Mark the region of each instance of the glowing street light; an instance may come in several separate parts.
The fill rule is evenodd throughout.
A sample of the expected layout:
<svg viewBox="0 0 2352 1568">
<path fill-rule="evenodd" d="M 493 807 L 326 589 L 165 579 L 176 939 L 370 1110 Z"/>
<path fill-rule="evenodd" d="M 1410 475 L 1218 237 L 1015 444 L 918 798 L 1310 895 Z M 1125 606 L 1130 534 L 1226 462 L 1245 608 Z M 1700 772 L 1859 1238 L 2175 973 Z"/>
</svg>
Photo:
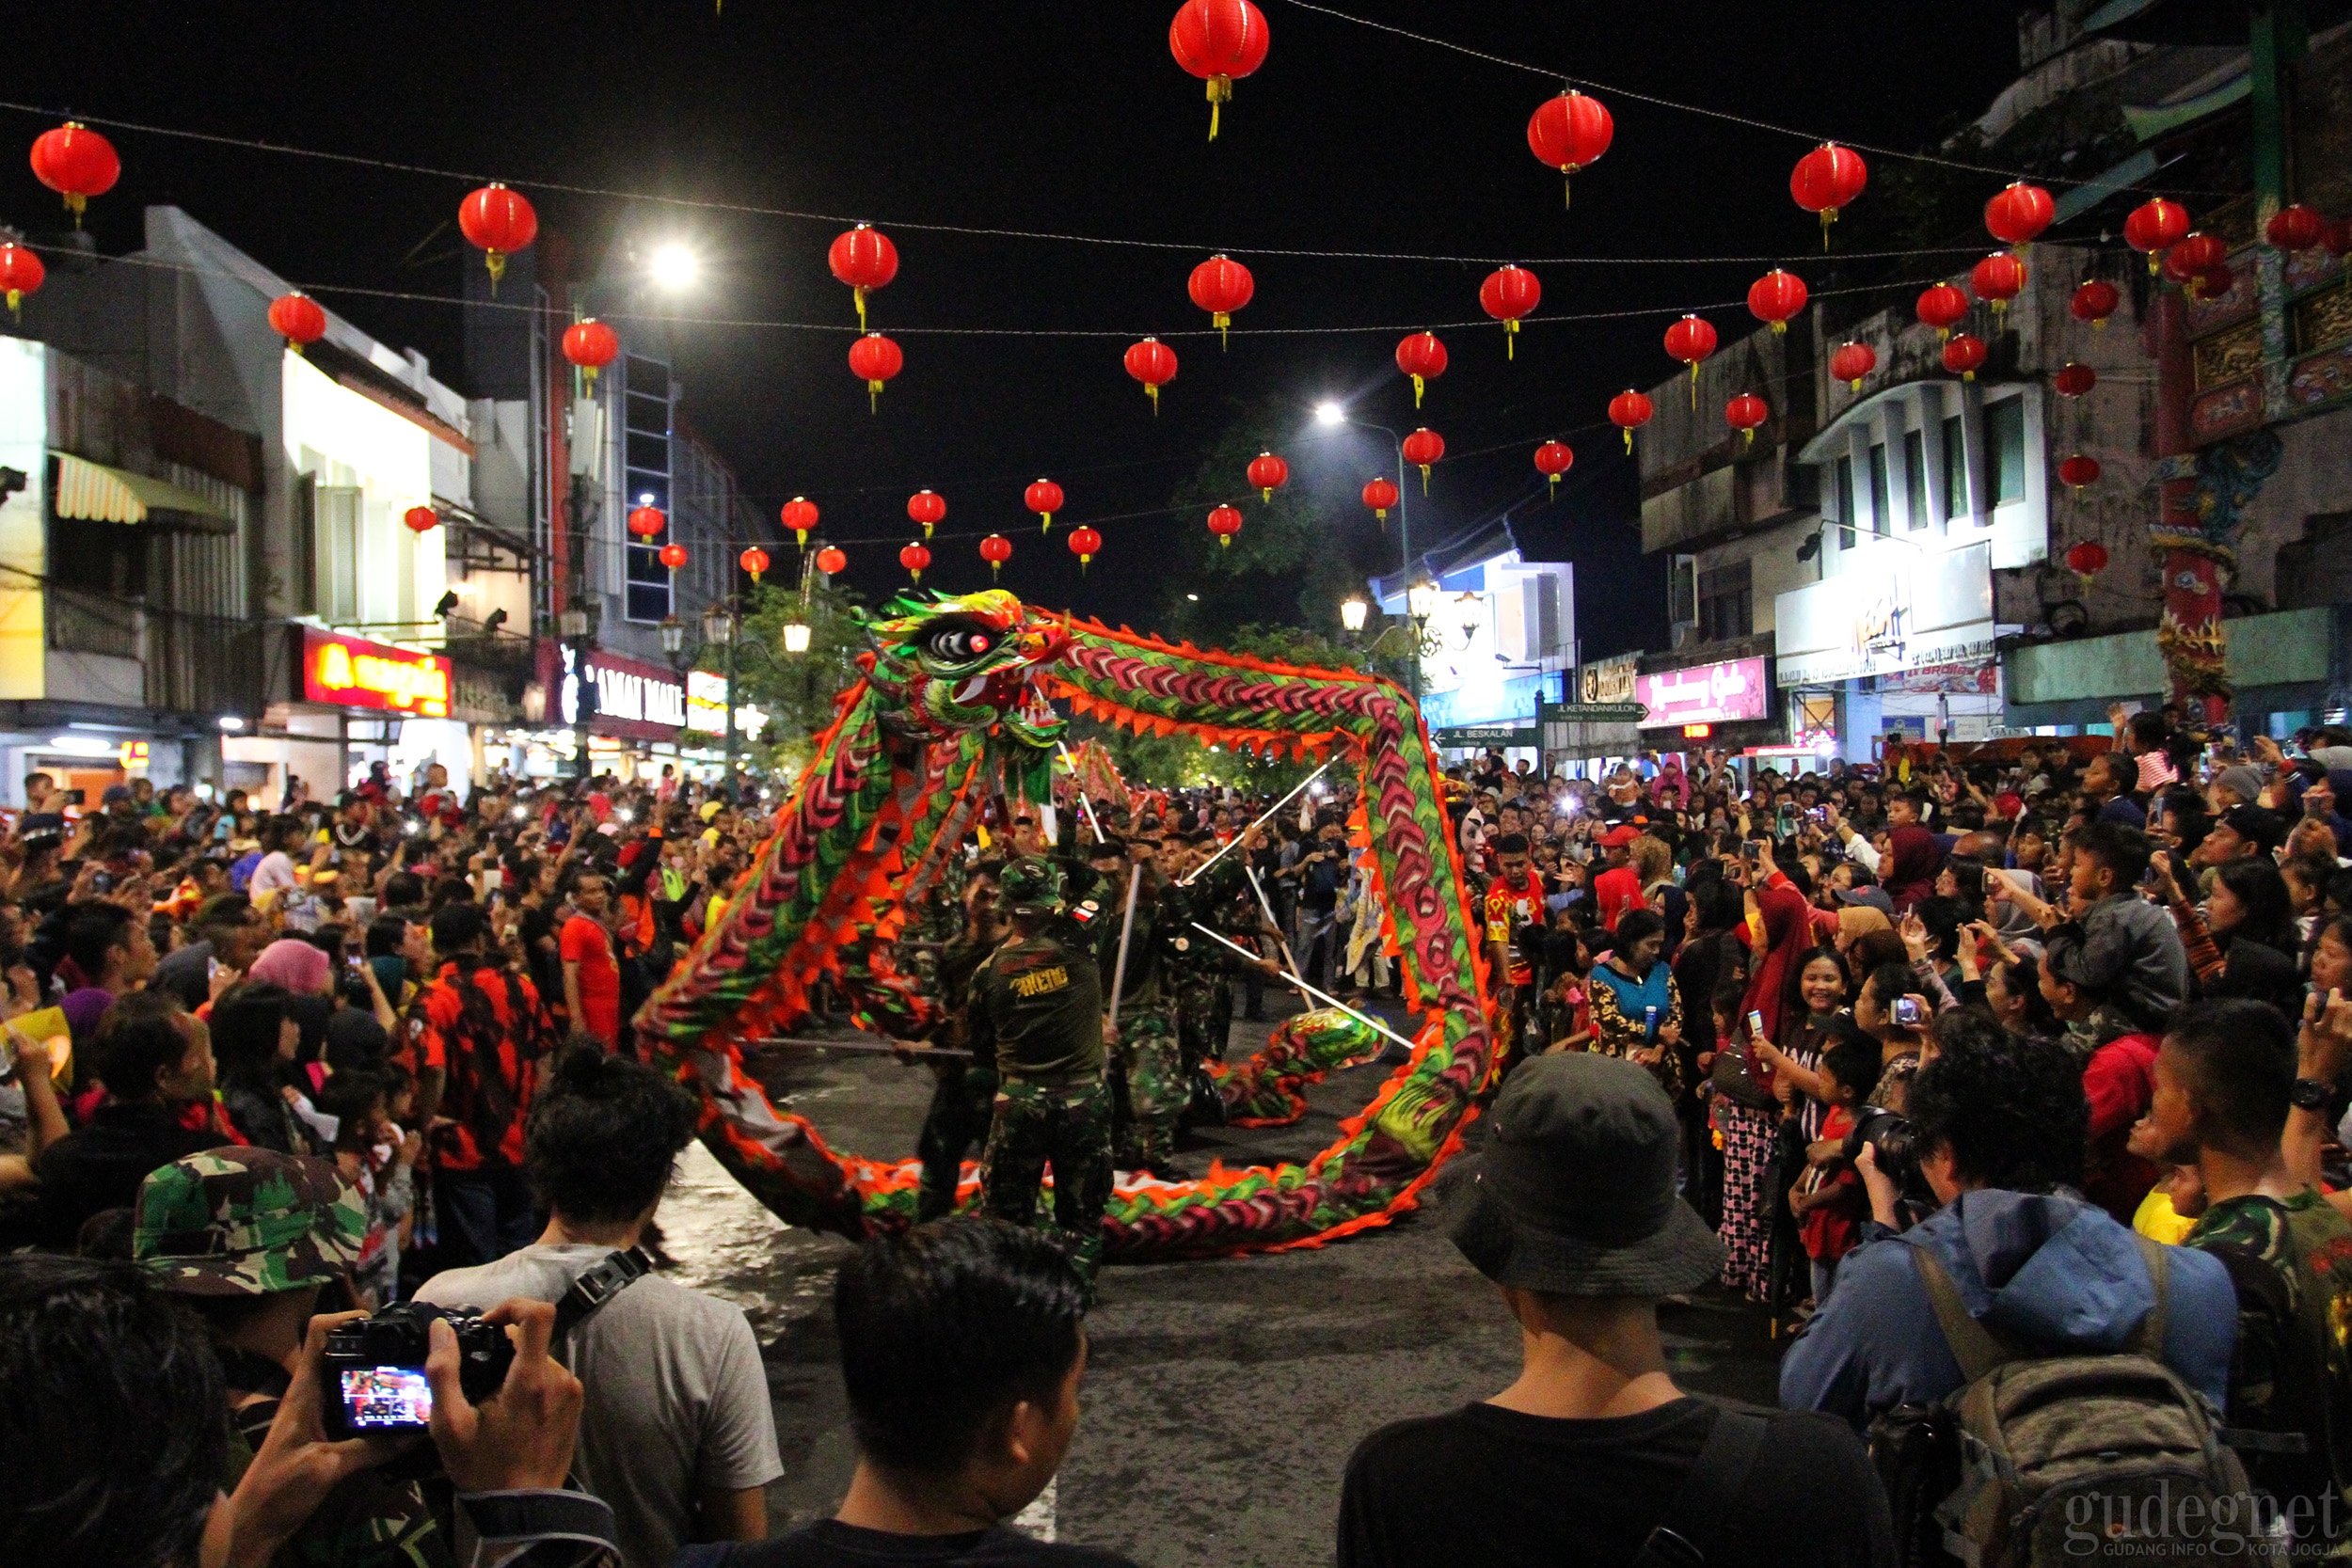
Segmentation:
<svg viewBox="0 0 2352 1568">
<path fill-rule="evenodd" d="M 1418 623 L 1424 625 L 1436 614 L 1440 590 L 1432 578 L 1424 576 L 1412 582 L 1407 591 L 1406 599 L 1409 615 Z"/>
<path fill-rule="evenodd" d="M 789 654 L 798 655 L 806 653 L 811 643 L 811 627 L 799 620 L 786 623 L 782 632 L 784 649 Z"/>
<path fill-rule="evenodd" d="M 1335 428 L 1346 422 L 1347 416 L 1344 407 L 1337 402 L 1327 400 L 1318 404 L 1314 408 L 1313 417 L 1318 424 L 1327 428 Z"/>
<path fill-rule="evenodd" d="M 701 264 L 696 253 L 682 243 L 673 242 L 661 245 L 653 251 L 648 261 L 649 272 L 656 284 L 666 290 L 684 290 L 693 285 L 699 278 Z"/>
<path fill-rule="evenodd" d="M 1351 596 L 1341 605 L 1340 613 L 1343 627 L 1349 633 L 1357 633 L 1362 630 L 1366 622 L 1369 607 L 1365 600 L 1359 596 Z"/>
</svg>

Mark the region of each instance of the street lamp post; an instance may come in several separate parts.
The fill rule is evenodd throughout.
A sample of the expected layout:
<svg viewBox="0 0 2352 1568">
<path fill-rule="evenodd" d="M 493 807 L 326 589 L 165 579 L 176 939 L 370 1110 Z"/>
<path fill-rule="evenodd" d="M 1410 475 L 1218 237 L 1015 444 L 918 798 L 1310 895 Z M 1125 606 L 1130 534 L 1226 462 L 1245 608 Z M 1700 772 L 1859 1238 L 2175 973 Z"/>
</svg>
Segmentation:
<svg viewBox="0 0 2352 1568">
<path fill-rule="evenodd" d="M 723 705 L 725 772 L 728 800 L 735 803 L 740 800 L 737 777 L 738 740 L 735 718 L 735 692 L 737 671 L 737 622 L 731 598 L 712 604 L 704 614 L 705 641 L 723 646 L 725 661 L 725 687 Z"/>
<path fill-rule="evenodd" d="M 1316 405 L 1315 420 L 1328 430 L 1351 424 L 1390 435 L 1397 463 L 1396 474 L 1401 566 L 1409 574 L 1412 560 L 1409 542 L 1408 486 L 1403 482 L 1406 471 L 1400 436 L 1394 430 L 1382 424 L 1352 418 L 1339 403 L 1327 401 Z M 1409 669 L 1410 692 L 1417 705 L 1421 692 L 1421 650 L 1417 637 L 1411 655 Z"/>
</svg>

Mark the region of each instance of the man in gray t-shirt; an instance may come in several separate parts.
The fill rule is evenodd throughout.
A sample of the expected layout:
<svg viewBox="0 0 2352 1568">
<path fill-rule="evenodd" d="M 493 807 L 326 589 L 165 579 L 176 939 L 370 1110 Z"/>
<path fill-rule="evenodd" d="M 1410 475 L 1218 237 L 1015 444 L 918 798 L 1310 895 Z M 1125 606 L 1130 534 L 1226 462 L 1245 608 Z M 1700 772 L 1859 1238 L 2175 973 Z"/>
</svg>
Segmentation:
<svg viewBox="0 0 2352 1568">
<path fill-rule="evenodd" d="M 580 1482 L 612 1508 L 626 1568 L 663 1568 L 689 1541 L 758 1540 L 766 1535 L 765 1485 L 782 1475 L 767 1385 L 755 1338 L 740 1309 L 650 1275 L 628 1285 L 578 1325 L 555 1354 L 583 1383 L 585 1397 L 574 1469 Z M 696 1107 L 690 1096 L 640 1063 L 577 1049 L 558 1058 L 543 1080 L 527 1127 L 526 1167 L 552 1216 L 538 1242 L 489 1264 L 436 1275 L 416 1294 L 423 1303 L 485 1310 L 511 1298 L 560 1301 L 576 1278 L 614 1252 L 633 1247 L 652 1216 L 675 1157 L 690 1136 Z"/>
</svg>

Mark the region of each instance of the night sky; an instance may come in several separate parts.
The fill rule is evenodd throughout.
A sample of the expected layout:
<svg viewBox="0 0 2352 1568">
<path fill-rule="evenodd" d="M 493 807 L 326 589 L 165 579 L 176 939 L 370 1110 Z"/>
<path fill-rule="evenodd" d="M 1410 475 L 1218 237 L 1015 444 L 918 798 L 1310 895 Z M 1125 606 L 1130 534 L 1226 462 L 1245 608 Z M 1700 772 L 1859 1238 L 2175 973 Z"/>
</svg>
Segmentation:
<svg viewBox="0 0 2352 1568">
<path fill-rule="evenodd" d="M 1526 118 L 1558 83 L 1270 0 L 1271 57 L 1236 89 L 1214 145 L 1201 87 L 1168 55 L 1169 0 L 1004 5 L 696 3 L 461 6 L 118 5 L 88 0 L 12 16 L 8 101 L 493 176 L 533 197 L 544 227 L 597 254 L 620 232 L 692 243 L 708 263 L 675 338 L 687 418 L 725 453 L 766 515 L 796 492 L 816 499 L 867 593 L 896 584 L 906 495 L 928 485 L 951 503 L 930 583 L 969 589 L 985 581 L 969 532 L 1001 528 L 1017 545 L 1005 581 L 1032 599 L 1151 627 L 1168 591 L 1168 533 L 1203 523 L 1166 508 L 1238 405 L 1295 411 L 1282 450 L 1327 512 L 1332 542 L 1366 570 L 1393 566 L 1356 493 L 1375 469 L 1394 469 L 1385 436 L 1314 432 L 1308 410 L 1326 396 L 1402 432 L 1427 422 L 1451 449 L 1413 531 L 1425 544 L 1539 492 L 1533 445 L 1561 434 L 1579 454 L 1558 505 L 1518 509 L 1530 553 L 1577 562 L 1580 629 L 1589 657 L 1663 639 L 1662 562 L 1640 558 L 1633 467 L 1599 417 L 1611 392 L 1664 378 L 1661 332 L 1679 309 L 1737 300 L 1767 264 L 1599 265 L 1544 260 L 1778 255 L 1819 261 L 1819 228 L 1787 193 L 1805 140 L 1597 92 L 1615 114 L 1615 144 L 1563 208 L 1560 181 L 1528 152 Z M 1857 142 L 1916 149 L 1980 112 L 2016 72 L 2015 4 L 1866 6 L 1820 2 L 1420 5 L 1348 0 L 1340 8 L 1593 81 Z M 480 261 L 453 231 L 463 182 L 107 128 L 126 170 L 89 218 L 103 250 L 134 249 L 143 203 L 176 202 L 387 342 L 421 348 L 463 390 L 458 269 Z M 855 317 L 823 254 L 841 224 L 548 194 L 542 181 L 870 218 L 894 235 L 902 271 L 872 306 L 908 357 L 875 418 L 844 361 Z M 1502 259 L 1534 265 L 1548 312 L 1657 310 L 1624 322 L 1526 325 L 1514 363 L 1475 303 L 1478 281 Z M 1193 264 L 1221 247 L 1251 266 L 1258 289 L 1223 353 L 1184 289 Z M 1059 537 L 1042 546 L 1020 494 L 1041 473 L 1064 484 L 1069 523 L 1100 520 L 1105 551 L 1082 582 Z M 1467 321 L 1442 332 L 1453 362 L 1419 414 L 1390 356 L 1405 331 Z M 1145 332 L 1170 341 L 1184 362 L 1156 419 L 1120 355 Z M 53 230 L 58 210 L 18 155 L 0 182 L 0 221 Z M 914 222 L 1175 242 L 1163 249 L 924 232 Z M 1476 263 L 1266 257 L 1256 246 L 1492 258 Z M 409 303 L 336 293 L 336 283 L 437 296 Z M 1754 325 L 1738 306 L 1708 312 L 1728 341 Z M 1367 326 L 1380 331 L 1280 337 L 1263 329 Z M 8 113 L 24 143 L 52 121 Z M 1102 330 L 1107 337 L 1021 337 L 1039 329 Z"/>
</svg>

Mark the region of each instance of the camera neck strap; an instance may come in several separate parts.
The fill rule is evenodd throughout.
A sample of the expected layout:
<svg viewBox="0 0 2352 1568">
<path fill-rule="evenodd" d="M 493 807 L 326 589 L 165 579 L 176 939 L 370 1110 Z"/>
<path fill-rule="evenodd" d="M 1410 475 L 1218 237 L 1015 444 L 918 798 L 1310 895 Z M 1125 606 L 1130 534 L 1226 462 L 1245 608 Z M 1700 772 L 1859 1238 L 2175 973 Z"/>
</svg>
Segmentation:
<svg viewBox="0 0 2352 1568">
<path fill-rule="evenodd" d="M 651 1259 L 640 1247 L 614 1251 L 575 1279 L 568 1291 L 557 1303 L 550 1349 L 562 1347 L 572 1330 L 623 1291 L 651 1271 Z"/>
</svg>

